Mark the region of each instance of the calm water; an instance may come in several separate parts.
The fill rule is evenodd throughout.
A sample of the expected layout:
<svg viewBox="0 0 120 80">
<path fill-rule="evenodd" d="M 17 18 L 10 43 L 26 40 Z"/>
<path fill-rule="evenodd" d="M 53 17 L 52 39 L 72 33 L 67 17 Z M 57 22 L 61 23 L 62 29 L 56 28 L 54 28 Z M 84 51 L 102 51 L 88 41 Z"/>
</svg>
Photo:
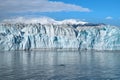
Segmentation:
<svg viewBox="0 0 120 80">
<path fill-rule="evenodd" d="M 96 52 L 92 51 L 74 52 L 61 52 L 63 51 L 56 52 L 50 51 L 52 52 L 46 51 L 48 52 L 34 51 L 27 52 L 23 51 L 18 51 L 14 52 L 0 52 L 0 80 L 120 80 L 120 52 Z"/>
</svg>

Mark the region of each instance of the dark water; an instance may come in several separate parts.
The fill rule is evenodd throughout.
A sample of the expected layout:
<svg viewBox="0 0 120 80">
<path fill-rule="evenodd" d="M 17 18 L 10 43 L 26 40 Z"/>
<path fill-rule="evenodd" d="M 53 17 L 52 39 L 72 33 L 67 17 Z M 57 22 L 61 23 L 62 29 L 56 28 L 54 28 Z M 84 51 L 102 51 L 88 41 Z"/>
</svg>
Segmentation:
<svg viewBox="0 0 120 80">
<path fill-rule="evenodd" d="M 57 52 L 52 52 L 46 51 L 48 52 L 34 51 L 27 52 L 21 51 L 17 52 L 17 51 L 15 52 L 0 52 L 0 80 L 120 80 L 120 52 L 96 52 L 92 51 L 74 52 L 61 52 L 63 51 Z"/>
</svg>

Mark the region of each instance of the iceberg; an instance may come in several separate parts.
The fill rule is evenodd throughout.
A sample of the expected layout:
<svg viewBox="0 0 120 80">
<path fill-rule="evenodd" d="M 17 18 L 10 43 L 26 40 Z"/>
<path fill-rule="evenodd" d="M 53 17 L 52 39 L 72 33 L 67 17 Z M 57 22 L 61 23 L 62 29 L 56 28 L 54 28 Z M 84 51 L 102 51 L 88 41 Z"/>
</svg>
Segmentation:
<svg viewBox="0 0 120 80">
<path fill-rule="evenodd" d="M 120 29 L 119 27 L 102 24 L 94 24 L 77 20 L 71 19 L 69 20 L 57 21 L 53 19 L 49 18 L 42 18 L 38 19 L 34 18 L 35 19 L 30 19 L 18 18 L 20 19 L 5 20 L 0 23 L 0 51 L 23 50 L 28 50 L 45 49 L 55 50 L 59 49 L 78 50 L 120 50 Z"/>
</svg>

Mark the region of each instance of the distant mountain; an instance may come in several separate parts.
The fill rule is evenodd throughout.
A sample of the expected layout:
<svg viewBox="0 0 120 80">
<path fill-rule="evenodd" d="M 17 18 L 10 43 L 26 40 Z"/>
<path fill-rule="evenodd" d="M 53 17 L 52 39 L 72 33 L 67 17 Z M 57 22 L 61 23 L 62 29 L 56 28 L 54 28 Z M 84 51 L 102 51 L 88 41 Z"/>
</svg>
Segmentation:
<svg viewBox="0 0 120 80">
<path fill-rule="evenodd" d="M 31 19 L 27 18 L 19 17 L 20 18 L 10 19 L 6 19 L 1 22 L 4 23 L 8 23 L 12 24 L 19 23 L 24 23 L 28 24 L 33 23 L 31 24 L 35 23 L 46 24 L 86 24 L 87 22 L 80 21 L 75 19 L 68 19 L 61 21 L 57 21 L 53 19 L 48 17 L 36 18 L 29 18 Z"/>
</svg>

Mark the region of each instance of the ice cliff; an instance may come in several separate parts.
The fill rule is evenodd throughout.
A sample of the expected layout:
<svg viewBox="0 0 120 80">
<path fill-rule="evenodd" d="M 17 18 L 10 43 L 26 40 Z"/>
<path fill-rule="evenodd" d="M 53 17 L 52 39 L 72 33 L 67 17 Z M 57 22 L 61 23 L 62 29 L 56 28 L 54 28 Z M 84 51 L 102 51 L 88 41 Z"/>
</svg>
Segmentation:
<svg viewBox="0 0 120 80">
<path fill-rule="evenodd" d="M 19 18 L 21 19 L 17 20 L 19 19 L 10 20 L 6 20 L 0 23 L 0 51 L 9 50 L 25 50 L 44 49 L 55 49 L 53 50 L 60 49 L 86 50 L 96 49 L 94 50 L 120 50 L 120 28 L 118 27 L 101 24 L 93 24 L 76 20 L 71 19 L 71 20 L 56 21 L 52 19 L 48 19 L 44 18 L 36 20 L 37 19 L 27 20 Z"/>
</svg>

